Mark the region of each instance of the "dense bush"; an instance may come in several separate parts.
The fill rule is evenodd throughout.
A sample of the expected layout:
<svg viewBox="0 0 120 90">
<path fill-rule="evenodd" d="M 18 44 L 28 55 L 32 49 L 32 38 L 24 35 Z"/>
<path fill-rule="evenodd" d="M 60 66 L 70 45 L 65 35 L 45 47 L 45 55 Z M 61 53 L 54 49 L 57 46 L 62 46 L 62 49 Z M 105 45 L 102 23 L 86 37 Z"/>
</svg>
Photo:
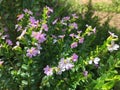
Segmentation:
<svg viewBox="0 0 120 90">
<path fill-rule="evenodd" d="M 54 10 L 46 6 L 40 13 L 39 18 L 34 16 L 36 15 L 28 9 L 24 9 L 17 17 L 17 23 L 15 26 L 16 31 L 19 35 L 16 40 L 15 44 L 9 39 L 9 35 L 5 34 L 8 32 L 7 29 L 1 29 L 0 40 L 0 60 L 1 58 L 0 65 L 0 89 L 3 90 L 60 90 L 101 90 L 99 89 L 105 90 L 109 90 L 113 88 L 116 82 L 120 80 L 120 76 L 118 70 L 120 66 L 120 52 L 115 51 L 119 49 L 119 45 L 115 43 L 119 40 L 118 36 L 113 33 L 109 31 L 106 36 L 102 40 L 103 36 L 97 36 L 101 31 L 97 30 L 97 27 L 88 25 L 90 22 L 84 25 L 84 30 L 80 30 L 84 23 L 78 21 L 82 17 L 79 17 L 75 14 L 70 15 L 65 17 L 53 18 Z M 99 41 L 101 43 L 95 43 Z"/>
</svg>

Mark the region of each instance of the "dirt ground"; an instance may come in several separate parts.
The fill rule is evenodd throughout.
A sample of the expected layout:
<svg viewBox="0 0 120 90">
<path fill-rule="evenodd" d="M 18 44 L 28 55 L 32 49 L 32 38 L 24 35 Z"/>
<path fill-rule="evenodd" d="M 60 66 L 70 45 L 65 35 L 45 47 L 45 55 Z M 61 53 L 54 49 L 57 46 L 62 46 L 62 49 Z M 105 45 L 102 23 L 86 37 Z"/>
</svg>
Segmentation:
<svg viewBox="0 0 120 90">
<path fill-rule="evenodd" d="M 110 25 L 119 29 L 120 29 L 120 14 L 115 13 L 111 13 L 103 12 L 95 11 L 94 15 L 98 16 L 100 19 L 101 24 L 105 21 L 106 21 L 109 16 L 110 20 L 109 25 Z M 113 3 L 112 2 L 112 0 L 92 0 L 92 4 L 93 4 L 101 2 L 109 4 Z M 78 1 L 84 3 L 82 4 L 87 4 L 89 0 L 76 0 Z"/>
<path fill-rule="evenodd" d="M 101 24 L 107 20 L 109 16 L 110 21 L 109 24 L 110 25 L 119 29 L 120 29 L 120 14 L 113 13 L 101 12 L 95 12 L 94 15 L 98 16 L 100 19 Z"/>
</svg>

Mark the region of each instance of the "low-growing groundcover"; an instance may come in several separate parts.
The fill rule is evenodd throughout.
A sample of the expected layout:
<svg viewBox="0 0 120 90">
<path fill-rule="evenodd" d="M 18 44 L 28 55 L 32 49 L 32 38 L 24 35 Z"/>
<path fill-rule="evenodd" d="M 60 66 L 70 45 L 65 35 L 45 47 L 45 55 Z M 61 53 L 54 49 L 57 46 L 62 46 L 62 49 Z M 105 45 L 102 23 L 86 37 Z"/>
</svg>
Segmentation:
<svg viewBox="0 0 120 90">
<path fill-rule="evenodd" d="M 0 90 L 111 90 L 114 86 L 120 79 L 119 71 L 120 65 L 120 52 L 118 51 L 119 47 L 119 37 L 112 32 L 108 31 L 108 38 L 104 41 L 103 41 L 101 45 L 93 44 L 96 38 L 100 31 L 95 27 L 89 26 L 91 25 L 86 25 L 86 30 L 81 30 L 78 23 L 75 22 L 80 18 L 75 14 L 61 18 L 56 18 L 52 21 L 50 20 L 52 12 L 54 14 L 54 10 L 46 6 L 43 10 L 40 19 L 36 19 L 33 12 L 25 8 L 22 13 L 17 16 L 17 20 L 18 22 L 15 26 L 16 30 L 19 34 L 16 40 L 15 44 L 9 39 L 9 35 L 6 34 L 7 30 L 1 30 L 0 37 Z M 92 48 L 91 45 L 95 45 Z"/>
</svg>

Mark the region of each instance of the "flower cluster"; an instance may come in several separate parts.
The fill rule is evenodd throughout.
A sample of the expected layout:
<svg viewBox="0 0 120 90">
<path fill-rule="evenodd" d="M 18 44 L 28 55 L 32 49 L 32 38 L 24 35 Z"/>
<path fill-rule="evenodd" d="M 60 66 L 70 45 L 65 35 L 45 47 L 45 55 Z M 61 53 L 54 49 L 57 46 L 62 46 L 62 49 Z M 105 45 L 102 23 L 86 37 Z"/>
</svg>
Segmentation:
<svg viewBox="0 0 120 90">
<path fill-rule="evenodd" d="M 32 16 L 31 15 L 29 21 L 31 22 L 29 23 L 30 27 L 37 28 L 39 24 L 39 20 L 36 20 L 35 17 Z"/>
<path fill-rule="evenodd" d="M 58 66 L 56 67 L 50 68 L 48 65 L 43 69 L 45 74 L 48 75 L 48 76 L 53 74 L 53 70 L 55 70 L 57 74 L 61 75 L 62 73 L 63 72 L 67 70 L 69 70 L 73 68 L 74 67 L 74 63 L 72 62 L 76 62 L 78 59 L 78 55 L 76 53 L 72 53 L 74 54 L 70 57 L 65 59 L 66 58 L 61 58 L 59 64 L 58 62 Z"/>
<path fill-rule="evenodd" d="M 82 44 L 84 41 L 84 37 L 81 36 L 81 32 L 83 31 L 77 31 L 78 35 L 77 35 L 73 33 L 72 32 L 69 36 L 73 38 L 73 40 L 74 40 L 76 41 L 71 44 L 71 48 L 75 48 L 79 45 L 77 44 Z"/>
<path fill-rule="evenodd" d="M 47 19 L 50 13 L 54 11 L 50 8 L 46 6 L 44 9 L 44 12 L 42 12 L 48 16 L 44 17 L 45 19 L 44 21 L 35 19 L 34 15 L 33 17 L 33 12 L 27 9 L 22 10 L 24 11 L 24 13 L 17 16 L 18 17 L 17 19 L 19 22 L 15 27 L 19 33 L 20 32 L 22 33 L 16 38 L 19 40 L 26 39 L 26 43 L 27 42 L 30 44 L 28 45 L 32 46 L 34 47 L 30 47 L 32 48 L 28 47 L 29 48 L 31 49 L 28 49 L 27 52 L 26 56 L 27 56 L 31 58 L 34 56 L 38 55 L 40 51 L 41 47 L 41 45 L 45 40 L 46 42 L 46 35 L 44 31 L 48 31 L 49 27 L 48 29 L 47 20 Z M 21 24 L 22 22 L 26 22 L 26 25 L 24 25 L 24 28 Z M 12 43 L 11 44 L 10 40 L 7 40 L 6 42 L 11 45 Z M 30 42 L 29 42 L 30 41 L 25 38 L 27 37 L 31 39 L 29 40 L 34 40 Z M 31 37 L 27 36 L 28 33 Z"/>
<path fill-rule="evenodd" d="M 63 71 L 64 73 L 64 71 L 72 69 L 74 66 L 71 62 L 71 58 L 66 58 L 68 59 L 61 58 L 60 62 L 59 62 L 58 66 L 57 70 L 58 68 L 57 73 L 58 74 L 62 74 Z"/>
</svg>

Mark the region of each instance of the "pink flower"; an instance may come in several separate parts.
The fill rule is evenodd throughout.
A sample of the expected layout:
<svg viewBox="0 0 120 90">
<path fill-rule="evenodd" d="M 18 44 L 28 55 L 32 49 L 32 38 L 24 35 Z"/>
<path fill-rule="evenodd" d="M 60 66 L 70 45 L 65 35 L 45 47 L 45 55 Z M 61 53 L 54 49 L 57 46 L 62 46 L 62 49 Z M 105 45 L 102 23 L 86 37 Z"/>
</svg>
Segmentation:
<svg viewBox="0 0 120 90">
<path fill-rule="evenodd" d="M 76 19 L 79 17 L 75 14 L 72 14 L 73 18 L 77 18 Z"/>
<path fill-rule="evenodd" d="M 75 23 L 71 23 L 70 26 L 75 29 L 78 29 L 78 27 L 77 23 L 73 22 Z"/>
<path fill-rule="evenodd" d="M 13 45 L 12 41 L 10 39 L 6 39 L 6 43 L 9 45 Z"/>
<path fill-rule="evenodd" d="M 75 52 L 72 56 L 72 59 L 75 63 L 77 61 L 78 57 L 78 56 Z"/>
<path fill-rule="evenodd" d="M 45 38 L 46 34 L 42 34 L 41 32 L 34 32 L 33 30 L 32 34 L 32 38 L 33 37 L 37 40 L 38 40 L 39 43 L 43 43 L 46 39 L 46 36 Z"/>
<path fill-rule="evenodd" d="M 42 28 L 46 31 L 48 31 L 48 27 L 47 24 L 42 24 Z"/>
<path fill-rule="evenodd" d="M 26 9 L 22 10 L 26 13 L 31 14 L 29 15 L 33 15 L 33 12 L 29 11 L 31 10 Z"/>
<path fill-rule="evenodd" d="M 58 19 L 56 19 L 51 23 L 54 25 L 57 23 Z"/>
<path fill-rule="evenodd" d="M 60 62 L 59 62 L 59 65 L 58 64 L 59 72 L 57 72 L 61 74 L 62 72 L 64 72 L 65 70 L 69 70 L 72 69 L 75 66 L 70 62 L 70 59 L 68 58 L 67 59 L 61 58 Z M 60 72 L 61 72 L 61 73 Z"/>
<path fill-rule="evenodd" d="M 18 21 L 22 19 L 24 16 L 24 14 L 17 15 L 18 18 L 17 19 Z"/>
<path fill-rule="evenodd" d="M 83 75 L 86 77 L 88 75 L 88 71 L 83 71 Z"/>
<path fill-rule="evenodd" d="M 16 28 L 18 32 L 19 31 L 22 30 L 22 26 L 21 26 L 17 24 L 15 26 L 15 30 Z"/>
<path fill-rule="evenodd" d="M 8 30 L 7 26 L 6 28 L 5 26 L 4 31 L 7 32 Z"/>
<path fill-rule="evenodd" d="M 33 47 L 32 48 L 27 50 L 27 52 L 26 56 L 30 57 L 31 59 L 34 55 L 35 56 L 40 53 L 40 51 Z"/>
<path fill-rule="evenodd" d="M 50 17 L 49 14 L 52 13 L 53 13 L 53 9 L 51 9 L 51 8 L 46 6 L 47 11 L 48 9 L 47 13 L 48 17 Z"/>
<path fill-rule="evenodd" d="M 68 16 L 67 16 L 62 19 L 66 21 L 67 21 L 71 18 Z"/>
<path fill-rule="evenodd" d="M 73 37 L 76 35 L 73 33 L 72 33 L 68 36 Z"/>
<path fill-rule="evenodd" d="M 30 19 L 30 26 L 34 27 L 38 27 L 39 21 L 40 20 L 36 20 L 34 17 L 30 17 L 29 21 Z"/>
<path fill-rule="evenodd" d="M 51 68 L 47 65 L 44 69 L 43 69 L 45 74 L 48 76 L 54 75 L 53 74 L 53 69 Z"/>
<path fill-rule="evenodd" d="M 48 10 L 48 12 L 53 12 L 53 9 L 47 6 L 46 7 Z"/>
<path fill-rule="evenodd" d="M 83 32 L 81 31 L 77 31 L 78 34 L 81 34 Z"/>
<path fill-rule="evenodd" d="M 80 38 L 79 41 L 79 43 L 83 44 L 82 43 L 84 42 L 84 38 Z"/>
<path fill-rule="evenodd" d="M 75 48 L 79 45 L 78 44 L 77 42 L 73 42 L 71 45 L 71 48 Z"/>
</svg>

